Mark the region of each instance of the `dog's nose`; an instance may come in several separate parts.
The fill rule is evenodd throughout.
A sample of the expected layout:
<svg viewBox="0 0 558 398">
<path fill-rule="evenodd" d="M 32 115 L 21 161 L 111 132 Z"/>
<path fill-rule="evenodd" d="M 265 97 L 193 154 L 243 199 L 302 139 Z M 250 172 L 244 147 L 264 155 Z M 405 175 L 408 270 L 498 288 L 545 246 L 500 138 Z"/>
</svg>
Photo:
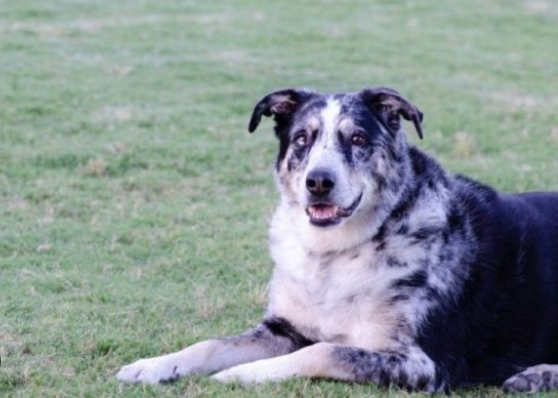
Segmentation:
<svg viewBox="0 0 558 398">
<path fill-rule="evenodd" d="M 328 171 L 319 169 L 310 172 L 307 177 L 306 182 L 306 186 L 309 192 L 313 194 L 322 195 L 328 194 L 334 187 L 335 185 L 333 174 Z"/>
</svg>

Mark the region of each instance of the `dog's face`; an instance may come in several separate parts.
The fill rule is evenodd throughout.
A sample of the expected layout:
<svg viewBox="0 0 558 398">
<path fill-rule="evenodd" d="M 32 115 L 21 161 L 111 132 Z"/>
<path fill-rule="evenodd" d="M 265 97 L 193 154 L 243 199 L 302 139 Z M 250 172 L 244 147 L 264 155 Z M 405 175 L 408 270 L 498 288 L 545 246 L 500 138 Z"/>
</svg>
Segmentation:
<svg viewBox="0 0 558 398">
<path fill-rule="evenodd" d="M 396 91 L 385 88 L 367 89 L 357 93 L 326 95 L 304 90 L 283 90 L 269 94 L 256 105 L 248 129 L 252 133 L 258 126 L 262 115 L 275 117 L 275 132 L 280 142 L 276 168 L 280 189 L 289 206 L 304 210 L 311 225 L 318 227 L 334 227 L 353 217 L 369 214 L 382 202 L 382 197 L 398 190 L 401 168 L 396 165 L 403 162 L 401 158 L 405 143 L 400 124 L 400 116 L 413 121 L 418 133 L 422 137 L 420 126 L 422 115 L 419 110 L 402 98 Z"/>
</svg>

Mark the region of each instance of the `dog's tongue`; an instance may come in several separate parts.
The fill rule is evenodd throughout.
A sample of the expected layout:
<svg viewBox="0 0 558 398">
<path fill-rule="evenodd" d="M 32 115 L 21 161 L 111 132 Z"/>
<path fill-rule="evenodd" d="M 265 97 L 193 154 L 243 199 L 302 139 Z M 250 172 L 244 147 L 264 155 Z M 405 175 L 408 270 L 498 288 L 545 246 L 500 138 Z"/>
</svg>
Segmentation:
<svg viewBox="0 0 558 398">
<path fill-rule="evenodd" d="M 337 206 L 322 204 L 315 204 L 317 205 L 312 205 L 308 208 L 309 212 L 311 218 L 319 220 L 323 220 L 335 218 L 337 215 Z"/>
</svg>

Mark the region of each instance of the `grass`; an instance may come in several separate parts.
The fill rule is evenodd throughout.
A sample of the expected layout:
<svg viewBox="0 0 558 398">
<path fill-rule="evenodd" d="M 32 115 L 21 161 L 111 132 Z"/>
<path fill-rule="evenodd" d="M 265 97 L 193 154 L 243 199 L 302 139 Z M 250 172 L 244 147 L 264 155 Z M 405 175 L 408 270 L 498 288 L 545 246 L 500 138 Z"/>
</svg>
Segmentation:
<svg viewBox="0 0 558 398">
<path fill-rule="evenodd" d="M 270 90 L 301 85 L 325 91 L 355 90 L 371 85 L 395 86 L 425 112 L 425 139 L 419 146 L 435 154 L 448 169 L 470 175 L 504 190 L 558 190 L 558 52 L 556 45 L 558 6 L 554 1 L 505 0 L 460 2 L 363 0 L 344 2 L 325 0 L 291 2 L 162 0 L 158 1 L 0 0 L 0 357 L 0 395 L 17 397 L 202 396 L 260 397 L 409 396 L 406 392 L 324 381 L 297 380 L 247 389 L 213 383 L 206 378 L 188 378 L 164 387 L 122 386 L 113 377 L 120 366 L 140 357 L 169 352 L 210 336 L 238 333 L 258 322 L 264 312 L 266 285 L 272 266 L 266 250 L 266 226 L 277 198 L 270 174 L 276 147 L 268 120 L 253 137 L 245 132 L 252 105 Z M 499 397 L 499 389 L 460 390 L 459 395 Z"/>
</svg>

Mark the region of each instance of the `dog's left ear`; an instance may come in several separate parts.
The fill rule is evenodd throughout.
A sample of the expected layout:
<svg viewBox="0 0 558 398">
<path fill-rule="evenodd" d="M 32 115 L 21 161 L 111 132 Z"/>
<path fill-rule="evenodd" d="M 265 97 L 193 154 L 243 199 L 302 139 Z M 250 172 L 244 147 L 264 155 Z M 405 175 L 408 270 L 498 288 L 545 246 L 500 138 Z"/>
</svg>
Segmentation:
<svg viewBox="0 0 558 398">
<path fill-rule="evenodd" d="M 298 108 L 315 93 L 306 90 L 286 89 L 270 93 L 257 103 L 254 109 L 249 123 L 248 130 L 251 133 L 255 131 L 261 120 L 262 115 L 268 117 L 274 114 L 274 119 L 278 124 L 289 121 Z"/>
<path fill-rule="evenodd" d="M 421 111 L 404 98 L 396 91 L 392 89 L 384 87 L 363 89 L 360 93 L 362 100 L 371 107 L 372 111 L 381 117 L 384 122 L 393 132 L 397 132 L 400 128 L 400 124 L 399 115 L 403 116 L 407 120 L 412 121 L 420 139 L 423 139 L 423 134 L 421 126 L 423 115 Z"/>
</svg>

